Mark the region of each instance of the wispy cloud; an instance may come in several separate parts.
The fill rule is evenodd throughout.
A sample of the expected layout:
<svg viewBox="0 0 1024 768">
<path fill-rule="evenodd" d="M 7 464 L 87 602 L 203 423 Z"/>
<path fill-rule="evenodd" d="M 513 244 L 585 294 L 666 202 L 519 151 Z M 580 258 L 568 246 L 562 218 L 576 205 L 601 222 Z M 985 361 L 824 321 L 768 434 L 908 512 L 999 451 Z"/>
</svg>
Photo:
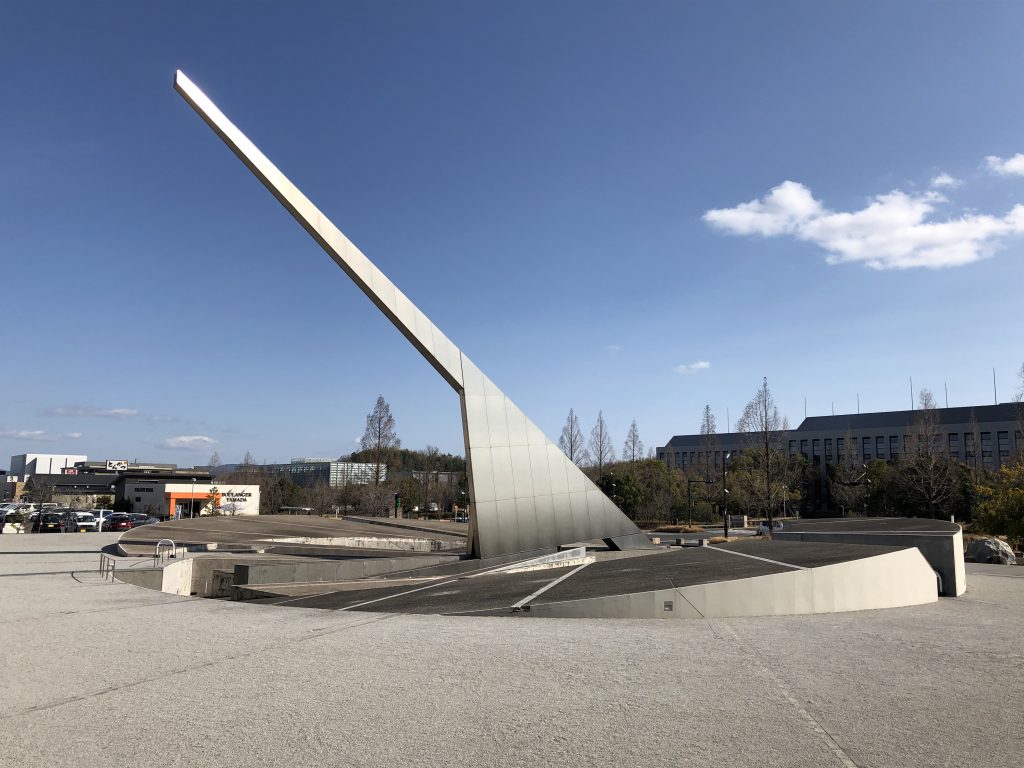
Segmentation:
<svg viewBox="0 0 1024 768">
<path fill-rule="evenodd" d="M 937 191 L 910 194 L 897 190 L 873 197 L 864 208 L 851 212 L 837 212 L 825 208 L 804 185 L 793 181 L 785 181 L 763 197 L 731 208 L 708 210 L 702 218 L 716 230 L 737 235 L 770 237 L 784 235 L 824 248 L 828 264 L 860 263 L 874 269 L 942 268 L 965 265 L 991 255 L 1010 237 L 1024 232 L 1024 205 L 1016 205 L 1004 216 L 965 213 L 961 217 L 938 221 L 928 220 L 938 205 L 948 201 Z"/>
<path fill-rule="evenodd" d="M 153 423 L 178 423 L 182 421 L 182 419 L 178 417 L 168 416 L 151 415 L 145 417 L 146 421 Z"/>
<path fill-rule="evenodd" d="M 996 156 L 987 156 L 985 159 L 985 167 L 991 172 L 997 175 L 1004 176 L 1024 176 L 1024 153 L 1018 153 L 1011 157 L 1006 159 Z"/>
<path fill-rule="evenodd" d="M 0 428 L 0 437 L 15 440 L 46 442 L 54 442 L 60 439 L 60 435 L 58 435 L 41 430 L 26 430 L 6 429 Z"/>
<path fill-rule="evenodd" d="M 691 363 L 678 365 L 673 367 L 673 371 L 680 374 L 687 374 L 694 373 L 701 370 L 705 370 L 711 368 L 711 363 L 707 361 L 698 361 Z"/>
<path fill-rule="evenodd" d="M 58 417 L 77 417 L 122 419 L 133 418 L 139 414 L 138 409 L 128 408 L 99 408 L 76 405 L 66 405 L 49 409 L 43 413 L 47 416 Z"/>
<path fill-rule="evenodd" d="M 962 185 L 962 181 L 946 173 L 940 173 L 931 180 L 930 185 L 933 188 L 947 188 L 954 189 L 959 187 Z"/>
<path fill-rule="evenodd" d="M 606 346 L 607 352 L 614 355 L 621 351 L 622 349 L 621 345 L 615 344 L 610 344 Z"/>
<path fill-rule="evenodd" d="M 178 450 L 204 451 L 216 445 L 218 441 L 208 436 L 202 435 L 182 435 L 163 439 L 156 444 L 158 448 Z"/>
<path fill-rule="evenodd" d="M 66 434 L 66 436 L 71 439 L 80 439 L 83 435 L 83 433 L 79 432 L 71 432 Z"/>
</svg>

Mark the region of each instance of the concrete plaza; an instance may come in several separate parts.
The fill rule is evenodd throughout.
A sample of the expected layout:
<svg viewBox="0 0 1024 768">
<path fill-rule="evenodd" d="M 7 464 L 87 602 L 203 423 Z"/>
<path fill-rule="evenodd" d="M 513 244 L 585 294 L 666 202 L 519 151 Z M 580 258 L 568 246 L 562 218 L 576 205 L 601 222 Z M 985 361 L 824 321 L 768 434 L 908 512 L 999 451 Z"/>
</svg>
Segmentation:
<svg viewBox="0 0 1024 768">
<path fill-rule="evenodd" d="M 497 766 L 558 765 L 959 766 L 1015 763 L 1020 760 L 1024 702 L 1024 568 L 968 565 L 968 591 L 963 597 L 912 608 L 827 615 L 705 621 L 567 620 L 352 613 L 185 598 L 103 581 L 96 572 L 99 548 L 115 541 L 116 533 L 0 536 L 0 639 L 4 660 L 0 701 L 0 766 L 135 766 L 141 762 L 180 766 Z"/>
</svg>

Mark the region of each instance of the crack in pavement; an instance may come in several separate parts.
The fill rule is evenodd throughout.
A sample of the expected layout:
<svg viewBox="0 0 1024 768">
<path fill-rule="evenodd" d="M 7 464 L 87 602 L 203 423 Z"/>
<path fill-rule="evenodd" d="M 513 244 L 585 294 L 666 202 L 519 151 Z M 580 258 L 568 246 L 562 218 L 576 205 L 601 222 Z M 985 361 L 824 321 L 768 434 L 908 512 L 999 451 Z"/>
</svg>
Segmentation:
<svg viewBox="0 0 1024 768">
<path fill-rule="evenodd" d="M 710 621 L 709 626 L 714 634 L 721 639 L 730 639 L 747 655 L 754 661 L 759 672 L 763 673 L 777 689 L 809 727 L 812 732 L 825 743 L 829 750 L 835 755 L 845 768 L 862 768 L 849 755 L 820 722 L 804 708 L 791 694 L 787 686 L 768 666 L 764 664 L 762 658 L 749 649 L 732 627 L 717 627 Z"/>
<path fill-rule="evenodd" d="M 255 656 L 271 650 L 279 650 L 285 646 L 306 642 L 394 618 L 392 614 L 385 615 L 351 623 L 344 626 L 326 631 L 313 632 L 306 636 L 292 639 L 283 643 L 279 642 L 255 649 L 192 665 L 128 683 L 109 687 L 88 693 L 68 697 L 43 705 L 38 705 L 22 710 L 17 714 L 32 714 L 52 710 L 70 704 L 83 701 L 154 682 L 161 681 L 190 672 L 215 666 L 222 663 Z"/>
</svg>

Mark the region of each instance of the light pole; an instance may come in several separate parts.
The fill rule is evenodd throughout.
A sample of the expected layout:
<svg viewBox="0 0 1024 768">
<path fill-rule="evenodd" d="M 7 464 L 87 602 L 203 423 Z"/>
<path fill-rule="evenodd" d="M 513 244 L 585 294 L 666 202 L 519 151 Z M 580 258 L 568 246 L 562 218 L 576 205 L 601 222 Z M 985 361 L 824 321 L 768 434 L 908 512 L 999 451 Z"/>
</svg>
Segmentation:
<svg viewBox="0 0 1024 768">
<path fill-rule="evenodd" d="M 785 519 L 787 515 L 786 505 L 788 489 L 788 486 L 784 485 L 783 486 L 782 515 Z"/>
<path fill-rule="evenodd" d="M 189 518 L 192 519 L 194 512 L 194 486 L 197 479 L 193 477 L 191 480 L 191 487 L 189 501 Z"/>
<path fill-rule="evenodd" d="M 724 532 L 724 537 L 728 540 L 729 530 L 729 520 L 727 503 L 729 492 L 726 486 L 727 468 L 727 461 L 731 456 L 731 452 L 727 452 L 723 454 L 722 470 L 723 492 L 723 510 Z"/>
</svg>

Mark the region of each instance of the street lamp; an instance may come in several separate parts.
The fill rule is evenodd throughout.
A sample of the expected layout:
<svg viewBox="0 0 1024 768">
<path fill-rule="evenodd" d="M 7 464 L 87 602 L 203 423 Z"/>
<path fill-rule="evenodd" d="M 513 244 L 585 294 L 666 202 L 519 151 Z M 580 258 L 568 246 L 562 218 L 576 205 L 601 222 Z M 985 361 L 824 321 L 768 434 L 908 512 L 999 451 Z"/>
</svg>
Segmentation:
<svg viewBox="0 0 1024 768">
<path fill-rule="evenodd" d="M 194 486 L 197 478 L 191 477 L 191 487 L 189 501 L 189 519 L 192 519 L 194 515 Z"/>
<path fill-rule="evenodd" d="M 727 452 L 723 454 L 722 470 L 723 492 L 723 508 L 724 530 L 724 536 L 727 540 L 729 532 L 729 520 L 727 504 L 729 492 L 726 486 L 727 466 L 727 461 L 731 456 L 731 452 Z"/>
</svg>

